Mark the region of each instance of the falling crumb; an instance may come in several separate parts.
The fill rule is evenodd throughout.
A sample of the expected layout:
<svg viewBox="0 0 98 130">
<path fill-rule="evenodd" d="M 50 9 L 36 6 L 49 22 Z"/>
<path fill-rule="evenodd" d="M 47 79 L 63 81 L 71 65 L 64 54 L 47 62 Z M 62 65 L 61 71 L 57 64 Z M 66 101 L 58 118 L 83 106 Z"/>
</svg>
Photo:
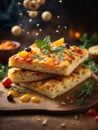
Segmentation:
<svg viewBox="0 0 98 130">
<path fill-rule="evenodd" d="M 24 29 L 21 31 L 25 32 L 27 30 Z"/>
<path fill-rule="evenodd" d="M 49 119 L 45 118 L 42 123 L 42 125 L 46 125 L 48 121 L 48 120 Z"/>
<path fill-rule="evenodd" d="M 36 24 L 37 27 L 41 25 L 40 24 Z"/>
<path fill-rule="evenodd" d="M 64 26 L 65 30 L 67 27 L 68 26 Z"/>
<path fill-rule="evenodd" d="M 58 29 L 59 28 L 62 26 L 58 25 Z"/>
<path fill-rule="evenodd" d="M 59 3 L 62 3 L 62 0 L 59 0 Z"/>
<path fill-rule="evenodd" d="M 60 17 L 61 16 L 57 16 L 58 20 Z"/>
<path fill-rule="evenodd" d="M 16 4 L 21 5 L 21 3 L 19 2 Z"/>
<path fill-rule="evenodd" d="M 24 14 L 21 13 L 18 15 L 22 16 Z"/>
<path fill-rule="evenodd" d="M 19 24 L 19 26 L 22 26 L 22 24 Z"/>
<path fill-rule="evenodd" d="M 61 123 L 61 127 L 66 127 L 66 124 L 65 123 Z"/>
<path fill-rule="evenodd" d="M 29 19 L 29 22 L 32 22 L 32 19 Z"/>
<path fill-rule="evenodd" d="M 80 119 L 79 118 L 79 115 L 75 115 L 74 118 L 76 120 Z"/>
<path fill-rule="evenodd" d="M 40 33 L 36 33 L 36 36 L 40 35 L 38 34 Z"/>
<path fill-rule="evenodd" d="M 39 29 L 40 33 L 42 30 L 43 29 Z"/>
<path fill-rule="evenodd" d="M 67 103 L 62 101 L 61 104 L 64 105 Z"/>
<path fill-rule="evenodd" d="M 59 33 L 59 30 L 56 30 L 56 33 Z"/>
<path fill-rule="evenodd" d="M 29 35 L 30 33 L 28 30 L 27 34 Z"/>
</svg>

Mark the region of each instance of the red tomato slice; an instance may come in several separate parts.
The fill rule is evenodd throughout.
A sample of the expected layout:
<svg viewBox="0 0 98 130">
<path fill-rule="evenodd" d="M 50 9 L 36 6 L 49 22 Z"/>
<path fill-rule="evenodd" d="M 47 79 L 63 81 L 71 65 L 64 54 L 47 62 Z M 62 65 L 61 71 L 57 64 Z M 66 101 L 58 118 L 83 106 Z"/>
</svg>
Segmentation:
<svg viewBox="0 0 98 130">
<path fill-rule="evenodd" d="M 10 78 L 8 77 L 6 77 L 2 82 L 2 83 L 5 88 L 9 88 L 12 82 Z"/>
<path fill-rule="evenodd" d="M 87 114 L 94 117 L 95 116 L 97 115 L 97 111 L 96 113 L 95 109 L 92 109 L 92 108 L 88 110 Z"/>
<path fill-rule="evenodd" d="M 97 124 L 98 122 L 98 116 L 95 116 L 95 120 Z"/>
</svg>

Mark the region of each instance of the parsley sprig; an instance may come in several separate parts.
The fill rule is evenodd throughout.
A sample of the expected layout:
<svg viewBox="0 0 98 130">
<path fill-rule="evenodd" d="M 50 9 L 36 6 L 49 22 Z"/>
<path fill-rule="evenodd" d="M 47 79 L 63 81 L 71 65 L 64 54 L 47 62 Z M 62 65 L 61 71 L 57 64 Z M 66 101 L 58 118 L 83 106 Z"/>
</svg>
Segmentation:
<svg viewBox="0 0 98 130">
<path fill-rule="evenodd" d="M 76 99 L 76 104 L 80 106 L 81 105 L 85 103 L 86 101 L 86 97 L 91 95 L 92 89 L 94 85 L 94 81 L 92 78 L 92 80 L 88 82 L 78 90 L 76 91 L 76 95 L 77 101 Z M 98 35 L 94 33 L 95 34 L 90 35 L 92 36 L 90 38 L 87 33 L 84 33 L 80 39 L 79 40 L 81 41 L 82 45 L 79 47 L 84 48 L 86 48 L 87 49 L 92 46 L 97 44 L 98 42 Z M 98 77 L 98 65 L 93 61 L 89 58 L 87 60 L 82 63 L 90 67 L 93 73 L 95 73 Z"/>
<path fill-rule="evenodd" d="M 0 94 L 4 93 L 4 91 L 0 90 Z"/>
<path fill-rule="evenodd" d="M 92 80 L 85 83 L 80 89 L 76 90 L 76 96 L 77 100 L 76 101 L 76 105 L 80 105 L 79 106 L 85 103 L 86 101 L 86 97 L 91 95 L 92 90 L 94 85 L 94 81 L 92 78 Z"/>
<path fill-rule="evenodd" d="M 84 45 L 79 46 L 82 48 L 88 48 L 94 45 L 98 44 L 98 34 L 95 33 L 90 36 L 89 37 L 87 33 L 85 33 L 80 37 L 79 41 L 80 39 L 80 42 Z"/>
<path fill-rule="evenodd" d="M 18 87 L 13 86 L 12 85 L 10 89 L 13 90 L 14 90 L 20 93 L 24 93 L 29 92 L 27 90 L 16 88 Z"/>
<path fill-rule="evenodd" d="M 4 65 L 0 63 L 0 80 L 1 80 L 5 77 L 6 77 L 8 69 L 8 66 L 6 65 Z"/>
</svg>

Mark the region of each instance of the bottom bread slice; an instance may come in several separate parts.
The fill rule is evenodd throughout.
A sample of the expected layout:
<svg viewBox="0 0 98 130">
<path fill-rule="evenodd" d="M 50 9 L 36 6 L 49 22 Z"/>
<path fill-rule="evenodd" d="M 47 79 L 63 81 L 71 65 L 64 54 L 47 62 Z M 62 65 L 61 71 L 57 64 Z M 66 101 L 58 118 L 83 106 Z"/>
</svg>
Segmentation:
<svg viewBox="0 0 98 130">
<path fill-rule="evenodd" d="M 85 80 L 91 76 L 91 72 L 89 67 L 82 65 L 81 65 L 75 69 L 73 73 L 72 73 L 68 76 L 59 76 L 59 77 L 48 80 L 44 80 L 36 82 L 26 83 L 20 83 L 19 85 L 26 88 L 30 89 L 42 94 L 43 95 L 45 95 L 51 98 L 54 98 L 58 96 L 63 94 L 73 88 L 77 85 Z"/>
</svg>

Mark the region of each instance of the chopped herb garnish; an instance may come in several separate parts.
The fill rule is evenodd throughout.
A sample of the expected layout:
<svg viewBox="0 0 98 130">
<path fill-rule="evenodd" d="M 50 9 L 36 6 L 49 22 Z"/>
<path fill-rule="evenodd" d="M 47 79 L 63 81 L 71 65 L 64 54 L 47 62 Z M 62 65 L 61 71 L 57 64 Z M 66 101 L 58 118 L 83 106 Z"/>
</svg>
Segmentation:
<svg viewBox="0 0 98 130">
<path fill-rule="evenodd" d="M 18 87 L 13 86 L 12 85 L 10 89 L 13 90 L 14 90 L 20 93 L 24 93 L 29 92 L 27 90 L 16 88 Z"/>
<path fill-rule="evenodd" d="M 65 48 L 64 46 L 58 46 L 50 49 L 52 50 L 51 51 L 55 53 L 56 53 L 56 54 L 61 56 Z"/>
<path fill-rule="evenodd" d="M 82 63 L 90 67 L 93 73 L 95 73 L 98 77 L 98 64 L 93 61 L 92 60 L 88 58 L 87 60 Z"/>
<path fill-rule="evenodd" d="M 40 55 L 35 55 L 34 58 L 35 59 L 43 60 L 43 57 L 39 56 Z"/>
<path fill-rule="evenodd" d="M 94 80 L 92 78 L 92 80 L 85 83 L 80 89 L 76 91 L 76 99 L 77 97 L 76 103 L 77 105 L 81 105 L 85 103 L 86 100 L 85 99 L 86 97 L 91 95 L 92 89 L 94 85 Z"/>
<path fill-rule="evenodd" d="M 0 94 L 4 93 L 4 91 L 0 90 Z"/>
<path fill-rule="evenodd" d="M 0 64 L 0 80 L 2 80 L 5 76 L 6 78 L 7 73 L 8 67 L 9 66 L 5 65 Z"/>
<path fill-rule="evenodd" d="M 82 45 L 79 47 L 84 48 L 88 48 L 94 45 L 98 44 L 98 35 L 95 33 L 93 34 L 89 37 L 87 33 L 84 33 L 80 38 L 79 40 L 81 41 Z"/>
</svg>

